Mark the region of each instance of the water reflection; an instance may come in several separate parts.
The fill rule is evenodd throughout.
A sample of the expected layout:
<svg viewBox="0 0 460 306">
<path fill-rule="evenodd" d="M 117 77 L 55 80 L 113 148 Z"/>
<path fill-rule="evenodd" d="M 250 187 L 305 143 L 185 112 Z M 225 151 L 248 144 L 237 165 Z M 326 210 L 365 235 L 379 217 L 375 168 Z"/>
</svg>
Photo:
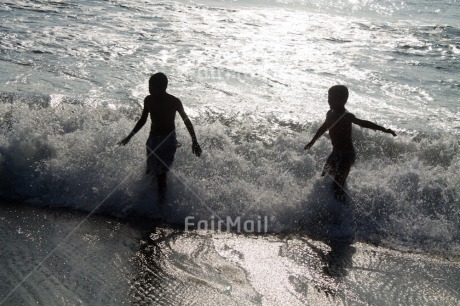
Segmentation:
<svg viewBox="0 0 460 306">
<path fill-rule="evenodd" d="M 334 277 L 343 277 L 348 275 L 347 269 L 352 268 L 352 256 L 356 253 L 356 249 L 348 242 L 333 242 L 329 244 L 331 249 L 325 256 L 325 261 L 326 265 L 323 267 L 323 271 L 328 275 Z"/>
</svg>

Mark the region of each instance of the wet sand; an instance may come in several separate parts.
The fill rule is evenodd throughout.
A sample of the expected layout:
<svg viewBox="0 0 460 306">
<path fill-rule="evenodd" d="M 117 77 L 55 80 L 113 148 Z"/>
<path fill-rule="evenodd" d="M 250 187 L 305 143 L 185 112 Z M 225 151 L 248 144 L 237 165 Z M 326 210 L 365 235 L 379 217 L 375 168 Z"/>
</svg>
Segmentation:
<svg viewBox="0 0 460 306">
<path fill-rule="evenodd" d="M 287 235 L 251 235 L 222 232 L 186 231 L 176 226 L 160 224 L 153 220 L 122 220 L 96 215 L 86 218 L 88 214 L 62 209 L 33 207 L 15 203 L 1 203 L 0 210 L 2 251 L 0 255 L 1 271 L 0 297 L 3 305 L 88 305 L 101 304 L 174 305 L 191 304 L 214 305 L 262 305 L 287 304 L 291 305 L 382 304 L 432 304 L 455 305 L 460 298 L 459 290 L 460 264 L 457 260 L 442 259 L 427 255 L 406 253 L 361 243 L 356 243 L 331 252 L 331 248 L 323 242 L 313 240 L 299 233 Z"/>
</svg>

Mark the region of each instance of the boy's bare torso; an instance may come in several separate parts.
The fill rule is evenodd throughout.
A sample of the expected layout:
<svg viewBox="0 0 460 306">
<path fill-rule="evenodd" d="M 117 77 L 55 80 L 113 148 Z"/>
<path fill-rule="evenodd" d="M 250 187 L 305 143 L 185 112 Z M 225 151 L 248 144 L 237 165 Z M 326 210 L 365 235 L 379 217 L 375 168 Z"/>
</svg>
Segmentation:
<svg viewBox="0 0 460 306">
<path fill-rule="evenodd" d="M 333 146 L 333 150 L 339 152 L 344 152 L 353 151 L 354 149 L 352 141 L 352 124 L 355 117 L 353 114 L 346 112 L 339 112 L 332 110 L 328 111 L 326 120 L 328 127 L 331 140 Z"/>
</svg>

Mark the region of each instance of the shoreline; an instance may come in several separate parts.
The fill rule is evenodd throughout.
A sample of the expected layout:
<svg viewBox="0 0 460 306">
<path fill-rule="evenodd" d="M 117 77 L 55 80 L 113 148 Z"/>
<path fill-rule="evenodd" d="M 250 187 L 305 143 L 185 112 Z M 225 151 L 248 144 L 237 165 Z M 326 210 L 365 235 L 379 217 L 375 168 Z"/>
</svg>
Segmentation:
<svg viewBox="0 0 460 306">
<path fill-rule="evenodd" d="M 164 222 L 160 219 L 136 216 L 117 217 L 98 212 L 93 213 L 88 217 L 89 213 L 82 210 L 76 210 L 69 207 L 34 206 L 24 202 L 18 201 L 11 201 L 0 199 L 0 214 L 3 208 L 22 209 L 28 212 L 41 212 L 45 214 L 51 215 L 55 218 L 61 217 L 82 220 L 86 218 L 92 222 L 115 222 L 131 228 L 139 232 L 139 240 L 144 240 L 152 232 L 159 228 L 168 229 L 185 233 L 187 232 L 196 233 L 203 233 L 211 235 L 228 234 L 236 237 L 240 236 L 254 238 L 260 238 L 269 237 L 282 240 L 289 239 L 301 236 L 305 236 L 312 240 L 327 244 L 324 237 L 319 237 L 315 235 L 310 235 L 302 229 L 298 229 L 291 232 L 287 231 L 275 232 L 251 233 L 213 229 L 202 230 L 196 227 L 191 227 L 186 231 L 186 225 Z M 460 263 L 460 253 L 458 256 L 441 254 L 443 253 L 436 251 L 429 252 L 417 249 L 406 249 L 394 247 L 388 243 L 382 242 L 378 244 L 371 241 L 362 241 L 353 241 L 352 245 L 357 244 L 365 245 L 382 250 L 386 250 L 403 254 L 420 256 L 425 258 L 442 262 Z"/>
</svg>

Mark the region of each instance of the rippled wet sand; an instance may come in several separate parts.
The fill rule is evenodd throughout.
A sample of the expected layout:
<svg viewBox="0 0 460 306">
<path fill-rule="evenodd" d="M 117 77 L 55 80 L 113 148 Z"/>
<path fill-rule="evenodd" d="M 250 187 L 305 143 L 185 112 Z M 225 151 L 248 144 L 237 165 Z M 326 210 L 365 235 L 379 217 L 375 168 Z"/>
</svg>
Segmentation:
<svg viewBox="0 0 460 306">
<path fill-rule="evenodd" d="M 440 259 L 421 254 L 412 254 L 359 243 L 348 246 L 339 246 L 334 250 L 324 242 L 313 240 L 301 234 L 279 235 L 247 235 L 224 232 L 185 231 L 174 226 L 157 224 L 152 220 L 129 221 L 97 216 L 86 219 L 87 214 L 57 209 L 33 208 L 24 205 L 3 203 L 0 208 L 2 251 L 0 255 L 2 283 L 0 287 L 0 296 L 4 305 L 21 304 L 42 304 L 51 305 L 98 304 L 181 305 L 185 304 L 220 305 L 284 305 L 389 304 L 432 304 L 455 305 L 460 297 L 459 290 L 460 262 L 456 259 Z"/>
</svg>

